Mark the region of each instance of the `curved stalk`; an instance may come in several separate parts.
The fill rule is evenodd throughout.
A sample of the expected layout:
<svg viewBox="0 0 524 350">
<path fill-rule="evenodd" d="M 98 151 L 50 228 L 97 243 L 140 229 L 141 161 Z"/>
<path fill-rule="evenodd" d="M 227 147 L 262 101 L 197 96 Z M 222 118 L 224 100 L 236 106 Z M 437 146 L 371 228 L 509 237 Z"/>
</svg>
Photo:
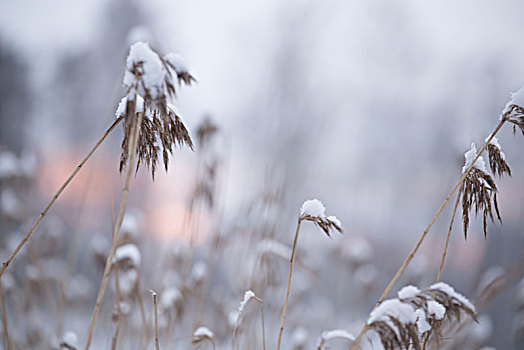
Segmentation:
<svg viewBox="0 0 524 350">
<path fill-rule="evenodd" d="M 68 185 L 100 145 L 105 139 L 114 129 L 120 122 L 123 118 L 119 116 L 114 122 L 106 131 L 102 136 L 96 143 L 84 158 L 60 187 L 54 195 L 51 200 L 46 207 L 41 213 L 36 221 L 29 231 L 15 249 L 7 261 L 2 264 L 2 268 L 0 270 L 0 279 L 3 274 L 9 265 L 14 259 L 19 252 L 27 242 L 30 238 L 41 222 L 47 213 L 56 201 L 63 191 Z"/>
<path fill-rule="evenodd" d="M 456 213 L 460 199 L 460 196 L 462 191 L 460 190 L 457 195 L 456 201 L 454 207 L 450 223 L 448 230 L 444 248 L 439 269 L 438 275 L 436 281 L 437 283 L 440 282 L 444 264 L 447 253 L 448 250 L 450 237 L 453 226 Z"/>
<path fill-rule="evenodd" d="M 502 127 L 506 121 L 506 117 L 502 119 L 487 139 L 482 147 L 478 152 L 475 158 L 467 169 L 462 175 L 445 199 L 439 208 L 429 224 L 420 237 L 416 244 L 395 275 L 388 285 L 373 309 L 374 310 L 383 302 L 393 287 L 414 257 L 423 242 L 436 221 L 449 201 L 460 186 L 461 187 L 466 177 L 474 166 L 475 163 L 480 156 L 486 149 L 489 143 Z M 365 333 L 369 330 L 369 326 L 366 322 L 354 343 L 352 345 L 350 349 L 354 350 L 358 349 L 361 340 Z"/>
<path fill-rule="evenodd" d="M 290 262 L 290 266 L 288 280 L 287 287 L 284 304 L 281 320 L 280 328 L 277 346 L 277 350 L 280 350 L 281 340 L 284 326 L 284 322 L 286 314 L 287 306 L 289 297 L 291 281 L 292 277 L 292 273 L 295 259 L 296 249 L 299 234 L 300 230 L 301 221 L 300 217 L 298 220 L 296 232 L 294 240 Z"/>
<path fill-rule="evenodd" d="M 93 333 L 107 285 L 112 264 L 113 256 L 115 252 L 118 237 L 123 219 L 129 192 L 129 187 L 131 178 L 134 171 L 134 165 L 140 128 L 142 121 L 143 113 L 138 113 L 138 117 L 133 128 L 133 136 L 129 150 L 129 161 L 126 179 L 121 202 L 119 213 L 113 234 L 111 247 L 107 258 L 103 276 L 89 328 L 88 335 L 85 347 L 85 350 L 89 349 L 92 339 Z M 136 98 L 135 96 L 134 106 L 133 110 L 136 110 Z"/>
</svg>

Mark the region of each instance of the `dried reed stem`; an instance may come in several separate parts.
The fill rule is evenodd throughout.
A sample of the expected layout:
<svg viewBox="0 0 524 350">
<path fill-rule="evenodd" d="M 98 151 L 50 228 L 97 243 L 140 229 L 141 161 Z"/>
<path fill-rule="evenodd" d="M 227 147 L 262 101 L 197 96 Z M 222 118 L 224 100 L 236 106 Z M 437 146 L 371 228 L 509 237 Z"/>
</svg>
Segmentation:
<svg viewBox="0 0 524 350">
<path fill-rule="evenodd" d="M 383 302 L 395 284 L 407 267 L 408 265 L 414 257 L 429 232 L 447 204 L 459 187 L 461 187 L 466 177 L 474 166 L 477 160 L 486 149 L 489 143 L 502 127 L 506 121 L 506 117 L 502 119 L 491 134 L 477 154 L 475 158 L 467 169 L 462 175 L 445 199 L 439 208 L 429 224 L 420 237 L 418 241 L 393 278 L 388 285 L 373 309 L 374 310 Z M 354 350 L 358 349 L 361 340 L 365 333 L 369 330 L 369 326 L 366 322 L 354 343 L 352 345 L 350 349 Z"/>
<path fill-rule="evenodd" d="M 154 307 L 154 321 L 155 341 L 155 349 L 158 350 L 159 350 L 159 346 L 158 329 L 158 320 L 157 301 L 157 295 L 152 289 L 149 290 L 152 295 Z"/>
<path fill-rule="evenodd" d="M 450 237 L 456 214 L 456 213 L 460 199 L 461 193 L 461 189 L 457 194 L 457 196 L 452 215 L 448 230 L 444 248 L 439 269 L 438 275 L 436 281 L 437 283 L 440 282 L 444 264 L 447 253 L 448 250 Z"/>
<path fill-rule="evenodd" d="M 261 306 L 261 313 L 262 331 L 263 349 L 264 350 L 266 350 L 266 346 L 265 331 L 265 327 L 264 310 L 264 305 L 262 301 Z"/>
<path fill-rule="evenodd" d="M 117 316 L 115 332 L 113 336 L 111 347 L 111 350 L 116 350 L 116 347 L 119 335 L 120 328 L 122 315 L 121 308 L 121 295 L 119 279 L 119 271 L 118 266 L 115 266 L 115 284 L 117 300 Z"/>
<path fill-rule="evenodd" d="M 261 307 L 262 327 L 263 346 L 265 350 L 265 330 L 264 317 L 264 313 L 263 300 L 255 296 L 253 296 L 249 299 L 252 299 L 260 303 Z M 236 349 L 235 348 L 235 341 L 237 337 L 240 320 L 243 314 L 243 311 L 240 311 L 238 315 L 237 321 L 235 325 L 235 327 L 233 331 L 232 344 L 232 350 Z"/>
<path fill-rule="evenodd" d="M 110 271 L 112 266 L 113 255 L 115 253 L 117 241 L 123 219 L 129 192 L 129 187 L 131 178 L 134 171 L 134 164 L 138 141 L 138 137 L 143 116 L 143 113 L 138 113 L 138 120 L 134 121 L 133 139 L 129 148 L 129 161 L 126 179 L 119 211 L 119 213 L 113 234 L 111 247 L 107 258 L 103 276 L 92 317 L 89 328 L 88 335 L 85 347 L 85 350 L 89 349 L 92 339 L 93 333 L 106 289 Z M 133 116 L 135 115 L 134 111 L 136 110 L 136 97 L 135 97 L 133 109 Z"/>
<path fill-rule="evenodd" d="M 296 249 L 299 233 L 300 232 L 301 218 L 298 219 L 296 232 L 293 244 L 291 257 L 290 262 L 290 266 L 288 280 L 287 287 L 284 304 L 281 320 L 279 335 L 278 337 L 277 350 L 280 350 L 282 334 L 283 333 L 284 323 L 289 295 L 293 269 L 295 258 Z"/>
<path fill-rule="evenodd" d="M 5 309 L 5 304 L 3 287 L 1 281 L 0 282 L 0 314 L 2 319 L 3 329 L 3 333 L 4 345 L 6 350 L 10 350 L 11 348 L 11 343 L 9 337 L 7 322 L 7 317 Z"/>
<path fill-rule="evenodd" d="M 146 348 L 149 336 L 149 330 L 150 330 L 147 326 L 147 321 L 146 317 L 144 304 L 143 297 L 140 291 L 140 284 L 141 286 L 140 278 L 140 274 L 138 274 L 137 282 L 135 286 L 135 292 L 137 295 L 137 297 L 140 309 L 142 324 L 142 331 L 141 338 L 142 348 Z"/>
<path fill-rule="evenodd" d="M 37 228 L 47 213 L 64 190 L 96 150 L 105 139 L 114 129 L 120 122 L 123 118 L 119 116 L 113 123 L 106 131 L 89 152 L 60 187 L 46 207 L 42 212 L 30 230 L 25 236 L 15 249 L 7 261 L 3 263 L 0 272 L 0 279 L 3 274 L 9 265 L 27 242 L 31 236 Z"/>
</svg>

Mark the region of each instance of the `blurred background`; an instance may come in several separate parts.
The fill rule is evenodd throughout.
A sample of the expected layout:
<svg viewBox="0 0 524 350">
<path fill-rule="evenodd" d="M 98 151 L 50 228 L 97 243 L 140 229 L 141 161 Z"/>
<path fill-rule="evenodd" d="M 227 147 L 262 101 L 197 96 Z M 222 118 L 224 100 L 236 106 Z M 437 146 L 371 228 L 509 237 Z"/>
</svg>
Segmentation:
<svg viewBox="0 0 524 350">
<path fill-rule="evenodd" d="M 311 349 L 325 329 L 342 328 L 357 334 L 372 307 L 460 175 L 465 153 L 474 141 L 479 147 L 494 128 L 510 94 L 524 85 L 523 3 L 519 1 L 330 1 L 224 1 L 112 0 L 70 1 L 0 0 L 0 254 L 4 262 L 61 184 L 114 119 L 114 112 L 124 92 L 121 86 L 129 44 L 144 40 L 161 53 L 178 52 L 185 57 L 198 83 L 179 89 L 175 103 L 197 146 L 195 150 L 175 150 L 168 173 L 158 170 L 155 180 L 142 168 L 133 180 L 120 245 L 134 244 L 142 258 L 123 268 L 122 280 L 130 285 L 117 314 L 126 316 L 115 322 L 116 286 L 106 294 L 93 348 L 108 348 L 118 323 L 121 330 L 120 349 L 151 348 L 151 301 L 147 287 L 158 291 L 161 305 L 161 343 L 166 348 L 206 348 L 206 342 L 191 344 L 192 331 L 199 325 L 213 330 L 218 348 L 229 348 L 237 306 L 248 288 L 264 300 L 267 345 L 274 348 L 284 295 L 290 249 L 300 205 L 307 199 L 318 198 L 342 221 L 345 233 L 329 239 L 311 223 L 303 226 L 283 343 L 284 349 Z M 62 195 L 28 245 L 2 278 L 2 294 L 11 345 L 15 349 L 59 348 L 71 331 L 83 347 L 125 178 L 118 170 L 122 129 L 116 129 Z M 458 213 L 442 278 L 477 304 L 482 322 L 464 325 L 454 336 L 476 345 L 516 350 L 524 345 L 524 286 L 523 277 L 524 159 L 519 155 L 524 139 L 507 125 L 498 135 L 514 177 L 497 180 L 503 225 L 490 223 L 486 240 L 479 220 L 474 219 L 466 242 Z M 424 288 L 435 281 L 452 210 L 446 209 L 396 288 L 410 283 Z M 262 348 L 258 305 L 248 305 L 238 333 L 239 348 Z M 450 349 L 473 348 L 460 340 L 441 344 Z M 334 341 L 332 349 L 347 348 L 347 343 Z M 211 125 L 211 134 L 201 132 Z"/>
</svg>

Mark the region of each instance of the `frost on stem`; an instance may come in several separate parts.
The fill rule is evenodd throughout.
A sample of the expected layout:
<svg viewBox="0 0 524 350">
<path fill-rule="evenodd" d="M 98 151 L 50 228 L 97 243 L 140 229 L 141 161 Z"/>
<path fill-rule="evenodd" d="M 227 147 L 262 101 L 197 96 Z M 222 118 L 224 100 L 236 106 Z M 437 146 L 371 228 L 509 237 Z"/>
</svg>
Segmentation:
<svg viewBox="0 0 524 350">
<path fill-rule="evenodd" d="M 254 292 L 253 292 L 250 290 L 249 290 L 245 292 L 244 297 L 242 301 L 239 306 L 238 311 L 239 318 L 240 318 L 246 305 L 250 299 L 256 297 Z"/>
<path fill-rule="evenodd" d="M 316 199 L 306 200 L 301 207 L 299 220 L 302 221 L 304 220 L 313 222 L 326 233 L 326 235 L 330 237 L 331 230 L 336 230 L 341 233 L 343 232 L 342 226 L 340 221 L 334 216 L 325 217 L 325 207 L 320 200 Z"/>
<path fill-rule="evenodd" d="M 175 77 L 181 82 L 190 85 L 194 79 L 183 62 L 181 55 L 169 54 L 163 58 L 146 43 L 138 42 L 131 46 L 127 60 L 123 84 L 127 94 L 121 101 L 116 112 L 116 117 L 124 117 L 124 135 L 120 165 L 120 172 L 126 167 L 128 155 L 128 146 L 131 139 L 131 131 L 139 113 L 144 114 L 140 128 L 137 150 L 138 159 L 137 164 L 137 171 L 143 161 L 151 171 L 153 178 L 156 170 L 160 151 L 161 151 L 165 170 L 168 169 L 169 154 L 173 153 L 173 147 L 186 145 L 193 150 L 193 144 L 190 136 L 175 106 L 169 102 L 175 97 Z"/>
<path fill-rule="evenodd" d="M 469 300 L 446 283 L 441 282 L 431 286 L 427 289 L 421 290 L 414 286 L 407 286 L 398 291 L 398 298 L 390 299 L 383 302 L 370 314 L 367 323 L 379 336 L 382 344 L 386 350 L 399 348 L 412 349 L 421 349 L 421 344 L 427 344 L 432 336 L 436 336 L 441 329 L 442 324 L 446 319 L 450 322 L 460 322 L 461 314 L 465 313 L 476 320 L 475 308 Z"/>
<path fill-rule="evenodd" d="M 493 223 L 494 219 L 493 212 L 494 209 L 498 219 L 502 222 L 498 207 L 497 196 L 497 188 L 495 183 L 491 176 L 487 173 L 485 163 L 481 155 L 475 163 L 471 171 L 467 174 L 461 187 L 464 233 L 466 240 L 469 226 L 469 212 L 474 207 L 475 213 L 482 212 L 483 218 L 483 226 L 484 236 L 487 237 L 487 220 L 489 217 Z M 470 167 L 477 154 L 476 146 L 473 142 L 470 150 L 465 153 L 465 164 L 462 170 L 463 174 Z"/>
</svg>

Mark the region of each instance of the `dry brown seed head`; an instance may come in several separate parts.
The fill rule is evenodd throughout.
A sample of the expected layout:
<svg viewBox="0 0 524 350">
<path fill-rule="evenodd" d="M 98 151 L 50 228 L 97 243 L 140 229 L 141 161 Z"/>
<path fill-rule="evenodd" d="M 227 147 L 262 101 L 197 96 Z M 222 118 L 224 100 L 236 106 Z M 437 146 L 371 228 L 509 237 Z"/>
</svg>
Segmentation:
<svg viewBox="0 0 524 350">
<path fill-rule="evenodd" d="M 340 233 L 344 233 L 342 228 L 337 220 L 330 219 L 331 217 L 320 216 L 300 215 L 300 221 L 310 221 L 314 223 L 329 237 L 331 237 L 331 231 L 337 230 Z"/>
<path fill-rule="evenodd" d="M 505 173 L 511 176 L 511 170 L 505 159 L 504 155 L 501 151 L 497 146 L 493 144 L 489 144 L 487 148 L 488 152 L 490 169 L 491 169 L 492 173 L 502 177 L 504 173 Z"/>
<path fill-rule="evenodd" d="M 482 211 L 483 223 L 483 228 L 484 236 L 487 237 L 487 225 L 488 217 L 493 223 L 494 219 L 493 210 L 495 212 L 499 221 L 502 222 L 498 206 L 497 195 L 496 197 L 497 188 L 494 181 L 490 175 L 475 167 L 474 166 L 467 175 L 461 188 L 464 232 L 466 240 L 469 226 L 469 214 L 472 208 L 475 210 L 475 215 Z"/>
</svg>

